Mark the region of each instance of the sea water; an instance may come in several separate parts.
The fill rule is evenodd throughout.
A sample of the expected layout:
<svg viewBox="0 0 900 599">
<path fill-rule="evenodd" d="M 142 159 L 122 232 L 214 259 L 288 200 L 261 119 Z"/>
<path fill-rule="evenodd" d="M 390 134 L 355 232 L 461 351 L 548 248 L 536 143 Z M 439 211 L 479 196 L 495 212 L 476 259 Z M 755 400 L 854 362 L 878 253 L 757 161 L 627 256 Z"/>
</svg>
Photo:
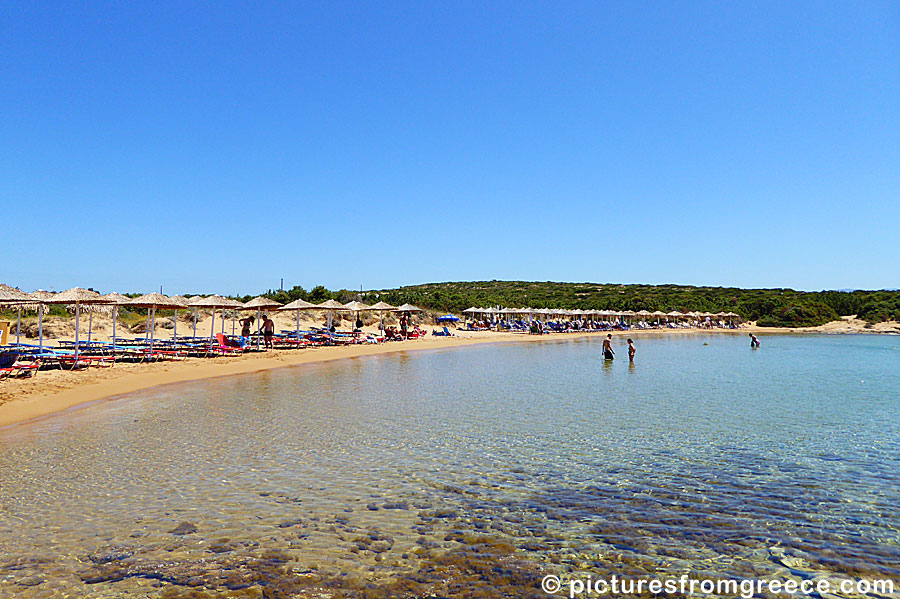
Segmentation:
<svg viewBox="0 0 900 599">
<path fill-rule="evenodd" d="M 617 360 L 602 360 L 599 337 L 385 355 L 162 387 L 0 431 L 0 597 L 218 597 L 547 596 L 540 587 L 542 577 L 690 577 L 721 579 L 900 579 L 900 338 L 887 336 L 765 336 L 756 351 L 744 335 L 678 335 L 637 338 L 637 360 L 629 366 L 623 340 L 616 338 Z"/>
</svg>

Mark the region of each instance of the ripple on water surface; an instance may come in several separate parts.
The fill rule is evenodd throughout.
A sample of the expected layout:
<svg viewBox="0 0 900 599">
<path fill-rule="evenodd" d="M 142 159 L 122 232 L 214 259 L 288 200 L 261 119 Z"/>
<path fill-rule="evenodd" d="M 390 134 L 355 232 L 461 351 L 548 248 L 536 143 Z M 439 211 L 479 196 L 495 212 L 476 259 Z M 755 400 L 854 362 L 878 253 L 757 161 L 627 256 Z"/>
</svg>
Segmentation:
<svg viewBox="0 0 900 599">
<path fill-rule="evenodd" d="M 543 574 L 654 575 L 900 578 L 900 423 L 897 337 L 766 337 L 763 350 L 751 352 L 741 336 L 640 339 L 637 365 L 598 360 L 598 339 L 385 356 L 166 387 L 0 432 L 0 597 L 86 596 L 302 596 L 544 596 L 539 583 Z"/>
</svg>

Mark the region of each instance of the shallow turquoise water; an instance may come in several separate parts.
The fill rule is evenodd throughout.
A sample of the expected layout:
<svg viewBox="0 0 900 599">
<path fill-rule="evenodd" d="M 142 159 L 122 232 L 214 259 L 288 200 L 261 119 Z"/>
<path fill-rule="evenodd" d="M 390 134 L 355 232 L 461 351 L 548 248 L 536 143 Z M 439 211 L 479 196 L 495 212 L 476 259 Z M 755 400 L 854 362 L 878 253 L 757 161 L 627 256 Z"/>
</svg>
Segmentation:
<svg viewBox="0 0 900 599">
<path fill-rule="evenodd" d="M 0 432 L 0 596 L 213 596 L 218 592 L 296 596 L 384 596 L 392 592 L 457 596 L 542 596 L 538 582 L 544 573 L 692 574 L 725 577 L 900 577 L 900 338 L 884 336 L 766 336 L 759 351 L 751 351 L 746 335 L 639 337 L 636 365 L 628 366 L 623 340 L 616 339 L 620 359 L 610 364 L 599 358 L 600 338 L 391 355 L 187 384 L 154 390 Z"/>
</svg>

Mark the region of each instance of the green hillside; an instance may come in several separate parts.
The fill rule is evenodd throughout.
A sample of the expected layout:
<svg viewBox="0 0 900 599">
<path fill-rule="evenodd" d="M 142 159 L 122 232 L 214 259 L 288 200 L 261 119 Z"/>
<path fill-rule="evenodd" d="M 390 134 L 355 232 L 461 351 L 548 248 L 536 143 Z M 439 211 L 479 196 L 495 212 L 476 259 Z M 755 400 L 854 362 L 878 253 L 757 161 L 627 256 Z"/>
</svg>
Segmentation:
<svg viewBox="0 0 900 599">
<path fill-rule="evenodd" d="M 648 285 L 507 281 L 433 283 L 363 292 L 363 302 L 372 303 L 382 300 L 394 305 L 409 303 L 434 310 L 458 313 L 471 306 L 495 306 L 549 308 L 669 311 L 734 312 L 746 320 L 754 320 L 765 326 L 816 326 L 853 313 L 870 322 L 900 319 L 900 291 L 841 291 L 803 292 L 790 289 L 749 289 L 676 285 Z M 359 292 L 346 290 L 330 291 L 320 286 L 308 291 L 299 286 L 287 291 L 271 291 L 266 295 L 284 303 L 300 298 L 317 303 L 330 298 L 345 302 L 360 296 Z"/>
<path fill-rule="evenodd" d="M 747 320 L 756 320 L 767 326 L 813 326 L 836 320 L 840 316 L 854 314 L 871 322 L 900 319 L 900 291 L 802 292 L 789 289 L 748 289 L 675 285 L 645 285 L 504 281 L 481 281 L 426 284 L 369 292 L 363 300 L 371 302 L 382 300 L 395 305 L 406 302 L 439 310 L 458 312 L 470 306 L 487 306 L 491 305 L 594 309 L 723 312 L 733 311 Z"/>
</svg>

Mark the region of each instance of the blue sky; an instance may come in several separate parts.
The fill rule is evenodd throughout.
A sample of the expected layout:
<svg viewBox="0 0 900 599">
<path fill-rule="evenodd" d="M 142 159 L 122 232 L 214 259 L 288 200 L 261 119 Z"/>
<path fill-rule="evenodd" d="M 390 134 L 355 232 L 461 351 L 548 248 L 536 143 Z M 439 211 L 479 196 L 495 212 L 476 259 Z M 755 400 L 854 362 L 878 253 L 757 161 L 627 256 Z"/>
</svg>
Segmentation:
<svg viewBox="0 0 900 599">
<path fill-rule="evenodd" d="M 434 281 L 505 279 L 822 288 L 900 287 L 900 10 L 895 2 L 624 3 L 580 2 L 64 3 L 6 3 L 0 5 L 0 188 L 6 241 L 0 280 L 28 289 L 91 286 L 101 291 L 258 293 L 279 284 L 367 289 Z"/>
</svg>

